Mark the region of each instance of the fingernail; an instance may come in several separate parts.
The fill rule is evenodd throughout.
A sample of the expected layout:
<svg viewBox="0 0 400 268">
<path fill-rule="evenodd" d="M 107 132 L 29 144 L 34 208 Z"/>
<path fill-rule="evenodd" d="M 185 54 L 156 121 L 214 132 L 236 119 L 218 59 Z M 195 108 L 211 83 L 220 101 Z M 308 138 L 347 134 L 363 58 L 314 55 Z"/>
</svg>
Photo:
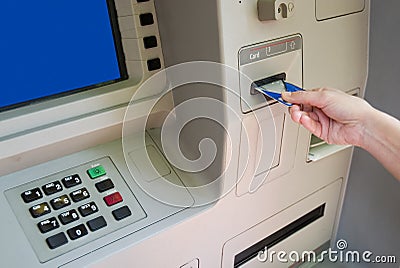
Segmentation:
<svg viewBox="0 0 400 268">
<path fill-rule="evenodd" d="M 289 97 L 293 94 L 290 92 L 284 91 L 283 93 L 282 91 L 282 96 L 287 97 Z"/>
</svg>

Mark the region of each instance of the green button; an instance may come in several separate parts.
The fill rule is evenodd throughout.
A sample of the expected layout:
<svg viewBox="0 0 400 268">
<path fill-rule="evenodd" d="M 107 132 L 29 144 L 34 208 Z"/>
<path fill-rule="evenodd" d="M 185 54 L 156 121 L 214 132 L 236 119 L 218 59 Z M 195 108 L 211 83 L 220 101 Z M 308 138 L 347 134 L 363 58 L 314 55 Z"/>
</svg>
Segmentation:
<svg viewBox="0 0 400 268">
<path fill-rule="evenodd" d="M 101 166 L 97 166 L 88 170 L 87 171 L 88 175 L 93 179 L 97 178 L 106 174 L 106 172 L 103 166 L 99 165 Z"/>
</svg>

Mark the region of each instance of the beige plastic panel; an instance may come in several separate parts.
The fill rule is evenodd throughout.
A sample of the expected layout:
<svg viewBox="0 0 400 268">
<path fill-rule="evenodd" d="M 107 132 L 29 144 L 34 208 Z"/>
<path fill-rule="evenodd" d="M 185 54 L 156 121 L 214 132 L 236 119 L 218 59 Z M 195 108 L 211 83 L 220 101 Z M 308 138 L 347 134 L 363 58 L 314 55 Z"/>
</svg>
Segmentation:
<svg viewBox="0 0 400 268">
<path fill-rule="evenodd" d="M 298 130 L 298 126 L 288 119 L 287 108 L 280 104 L 273 104 L 268 107 L 257 110 L 244 117 L 241 134 L 241 140 L 238 172 L 237 195 L 240 196 L 247 193 L 256 191 L 262 185 L 279 177 L 288 172 L 293 167 L 296 147 L 296 139 L 292 138 L 297 136 Z"/>
<path fill-rule="evenodd" d="M 144 180 L 149 182 L 156 179 L 163 177 L 171 173 L 171 171 L 166 164 L 164 159 L 159 151 L 155 146 L 151 145 L 147 145 L 146 147 L 142 147 L 135 150 L 129 153 L 128 154 L 130 158 L 133 162 L 133 164 L 136 170 L 131 172 L 138 172 L 138 176 L 139 176 Z"/>
<path fill-rule="evenodd" d="M 234 257 L 241 252 L 284 227 L 304 215 L 321 205 L 326 203 L 324 216 L 289 237 L 271 248 L 270 250 L 287 252 L 296 251 L 300 253 L 304 251 L 315 249 L 330 240 L 332 234 L 342 183 L 342 178 L 327 186 L 309 196 L 272 217 L 256 225 L 226 242 L 223 248 L 223 258 L 222 267 L 234 267 Z M 274 263 L 266 262 L 261 262 L 256 257 L 239 267 L 263 268 L 268 267 L 288 267 L 292 263 L 279 263 L 276 259 Z"/>
<path fill-rule="evenodd" d="M 336 17 L 350 14 L 363 11 L 365 6 L 365 0 L 316 0 L 316 16 L 318 20 L 323 20 Z"/>
</svg>

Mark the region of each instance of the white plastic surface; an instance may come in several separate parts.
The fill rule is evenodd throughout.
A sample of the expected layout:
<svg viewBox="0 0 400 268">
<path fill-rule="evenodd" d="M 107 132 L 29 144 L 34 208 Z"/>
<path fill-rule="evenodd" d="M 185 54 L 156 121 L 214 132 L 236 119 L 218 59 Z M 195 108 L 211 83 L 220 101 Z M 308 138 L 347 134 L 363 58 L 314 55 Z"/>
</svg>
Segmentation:
<svg viewBox="0 0 400 268">
<path fill-rule="evenodd" d="M 365 4 L 365 0 L 333 0 L 335 1 L 329 0 L 316 0 L 316 16 L 318 20 L 323 20 L 336 17 L 350 14 L 358 12 L 364 10 Z"/>
</svg>

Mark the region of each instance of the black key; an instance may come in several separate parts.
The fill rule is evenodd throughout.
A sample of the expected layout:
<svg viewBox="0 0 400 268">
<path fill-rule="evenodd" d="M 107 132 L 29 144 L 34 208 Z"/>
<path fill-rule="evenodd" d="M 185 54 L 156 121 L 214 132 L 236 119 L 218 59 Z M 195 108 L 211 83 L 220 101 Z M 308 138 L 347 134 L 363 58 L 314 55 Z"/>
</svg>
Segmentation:
<svg viewBox="0 0 400 268">
<path fill-rule="evenodd" d="M 154 20 L 153 15 L 152 13 L 143 13 L 145 14 L 140 14 L 139 17 L 140 22 L 141 26 L 145 26 L 154 24 Z"/>
<path fill-rule="evenodd" d="M 146 36 L 148 37 L 144 37 L 143 40 L 144 45 L 145 49 L 149 49 L 152 48 L 157 47 L 157 40 L 156 36 Z"/>
<path fill-rule="evenodd" d="M 89 228 L 91 231 L 95 231 L 105 227 L 107 226 L 107 224 L 103 216 L 100 216 L 87 222 L 87 224 Z"/>
<path fill-rule="evenodd" d="M 67 206 L 71 204 L 71 202 L 66 194 L 62 196 L 58 197 L 50 201 L 51 204 L 54 209 L 57 210 Z"/>
<path fill-rule="evenodd" d="M 39 204 L 32 207 L 29 210 L 32 216 L 35 218 L 42 216 L 51 212 L 50 206 L 45 202 L 40 204 Z"/>
<path fill-rule="evenodd" d="M 84 236 L 88 234 L 88 232 L 84 224 L 81 224 L 68 230 L 67 231 L 69 237 L 73 240 L 77 239 Z"/>
<path fill-rule="evenodd" d="M 46 241 L 50 249 L 54 249 L 63 245 L 67 243 L 68 243 L 67 237 L 66 237 L 64 233 L 58 233 L 58 234 L 51 236 L 46 239 Z"/>
<path fill-rule="evenodd" d="M 30 190 L 29 190 L 22 193 L 21 196 L 26 204 L 27 203 L 28 203 L 39 199 L 43 197 L 43 196 L 39 188 L 35 188 Z"/>
<path fill-rule="evenodd" d="M 147 61 L 147 63 L 148 71 L 152 71 L 157 70 L 161 68 L 161 62 L 159 58 L 153 58 L 155 59 L 151 59 Z"/>
<path fill-rule="evenodd" d="M 100 193 L 104 192 L 110 189 L 114 188 L 114 185 L 112 181 L 110 180 L 112 179 L 108 179 L 101 181 L 95 184 L 95 186 Z"/>
<path fill-rule="evenodd" d="M 42 221 L 37 224 L 39 229 L 40 229 L 41 233 L 45 233 L 53 230 L 58 228 L 59 227 L 59 223 L 57 221 L 55 217 L 53 217 L 46 220 Z"/>
<path fill-rule="evenodd" d="M 82 189 L 77 190 L 71 193 L 70 195 L 72 199 L 74 202 L 78 202 L 85 199 L 90 197 L 90 195 L 86 188 L 82 188 Z"/>
<path fill-rule="evenodd" d="M 49 183 L 43 186 L 42 187 L 43 191 L 46 195 L 50 195 L 63 190 L 63 188 L 60 182 L 59 181 L 55 181 L 50 183 Z"/>
<path fill-rule="evenodd" d="M 128 206 L 123 206 L 111 212 L 116 220 L 119 221 L 125 218 L 130 216 L 132 214 Z"/>
<path fill-rule="evenodd" d="M 89 203 L 84 205 L 83 205 L 78 208 L 82 216 L 85 217 L 94 213 L 98 211 L 98 208 L 94 201 Z"/>
<path fill-rule="evenodd" d="M 82 182 L 78 174 L 74 174 L 76 175 L 73 175 L 66 177 L 62 179 L 62 182 L 66 188 L 70 188 L 77 185 L 81 184 Z"/>
<path fill-rule="evenodd" d="M 72 210 L 61 213 L 58 217 L 62 224 L 65 225 L 71 222 L 75 221 L 79 219 L 79 216 L 76 210 L 72 209 Z"/>
</svg>

